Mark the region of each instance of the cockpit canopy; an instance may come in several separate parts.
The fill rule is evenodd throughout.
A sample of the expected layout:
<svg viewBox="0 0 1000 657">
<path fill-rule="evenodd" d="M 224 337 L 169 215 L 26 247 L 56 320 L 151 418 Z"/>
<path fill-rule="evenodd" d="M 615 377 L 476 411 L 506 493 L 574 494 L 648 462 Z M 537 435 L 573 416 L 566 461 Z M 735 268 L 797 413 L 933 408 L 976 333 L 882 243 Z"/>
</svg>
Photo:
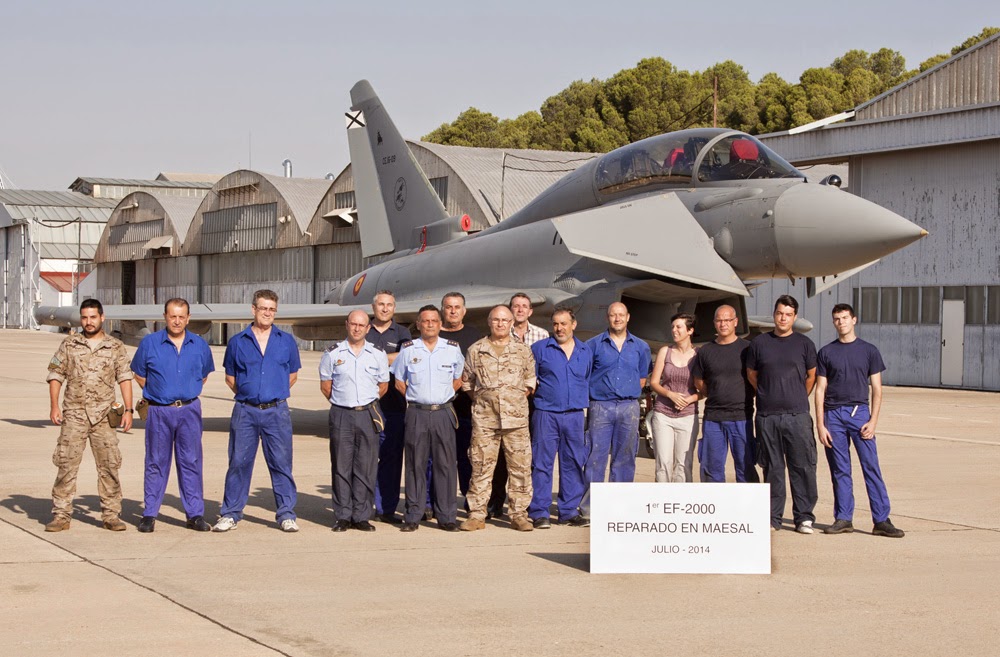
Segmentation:
<svg viewBox="0 0 1000 657">
<path fill-rule="evenodd" d="M 596 186 L 601 196 L 610 196 L 648 186 L 693 186 L 705 182 L 759 179 L 805 177 L 801 173 L 755 138 L 746 134 L 723 129 L 703 128 L 670 133 L 646 139 L 615 150 L 603 156 L 595 166 Z M 696 167 L 698 175 L 692 180 Z"/>
</svg>

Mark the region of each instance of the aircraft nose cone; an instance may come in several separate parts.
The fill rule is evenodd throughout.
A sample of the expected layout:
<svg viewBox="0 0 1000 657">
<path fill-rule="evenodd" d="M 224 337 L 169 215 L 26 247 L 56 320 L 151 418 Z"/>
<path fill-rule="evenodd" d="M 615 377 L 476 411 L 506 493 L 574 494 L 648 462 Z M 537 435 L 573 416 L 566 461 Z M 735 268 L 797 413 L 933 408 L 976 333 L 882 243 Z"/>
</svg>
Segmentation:
<svg viewBox="0 0 1000 657">
<path fill-rule="evenodd" d="M 842 272 L 871 262 L 900 249 L 924 236 L 927 232 L 908 220 L 871 202 L 839 189 L 813 184 L 794 185 L 780 195 L 775 205 L 774 230 L 780 263 L 790 274 L 801 277 L 826 276 Z"/>
</svg>

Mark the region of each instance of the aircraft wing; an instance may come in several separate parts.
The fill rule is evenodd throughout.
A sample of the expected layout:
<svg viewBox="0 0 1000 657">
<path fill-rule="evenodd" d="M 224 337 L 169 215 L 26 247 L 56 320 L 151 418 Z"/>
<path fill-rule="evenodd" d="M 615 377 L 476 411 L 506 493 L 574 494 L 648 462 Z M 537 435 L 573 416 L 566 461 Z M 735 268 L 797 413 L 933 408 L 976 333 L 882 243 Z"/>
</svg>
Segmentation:
<svg viewBox="0 0 1000 657">
<path fill-rule="evenodd" d="M 744 296 L 750 294 L 737 274 L 716 252 L 710 238 L 674 193 L 653 196 L 629 200 L 563 216 L 552 220 L 567 249 L 577 255 Z"/>
<path fill-rule="evenodd" d="M 316 328 L 333 327 L 340 333 L 349 313 L 359 309 L 371 315 L 372 309 L 370 305 L 304 304 L 279 304 L 279 310 L 275 320 L 277 324 Z M 524 291 L 531 299 L 534 307 L 551 309 L 565 294 L 557 290 L 515 290 L 503 288 L 484 288 L 477 286 L 476 292 L 466 295 L 467 312 L 472 316 L 484 315 L 496 305 L 507 304 L 513 292 Z M 195 324 L 216 322 L 249 323 L 252 319 L 250 302 L 235 304 L 191 304 L 191 322 Z M 163 305 L 104 305 L 105 319 L 129 322 L 163 321 Z M 35 318 L 40 324 L 72 328 L 79 326 L 79 311 L 75 306 L 51 307 L 39 306 L 35 311 Z M 428 305 L 439 305 L 444 292 L 423 293 L 420 298 L 397 299 L 395 319 L 402 323 L 414 321 L 421 307 Z"/>
</svg>

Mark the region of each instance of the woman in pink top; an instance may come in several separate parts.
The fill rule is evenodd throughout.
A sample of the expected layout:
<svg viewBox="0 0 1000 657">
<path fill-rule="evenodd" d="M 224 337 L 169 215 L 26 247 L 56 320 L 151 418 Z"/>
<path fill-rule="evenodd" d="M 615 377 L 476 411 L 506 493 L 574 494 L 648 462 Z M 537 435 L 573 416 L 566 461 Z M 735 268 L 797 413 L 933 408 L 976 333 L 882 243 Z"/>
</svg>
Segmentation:
<svg viewBox="0 0 1000 657">
<path fill-rule="evenodd" d="M 695 350 L 692 345 L 695 322 L 695 316 L 685 313 L 678 313 L 671 318 L 671 330 L 674 344 L 662 347 L 658 352 L 650 379 L 652 389 L 656 394 L 651 424 L 655 457 L 655 481 L 660 482 L 692 482 L 694 450 L 699 432 L 697 409 L 698 397 L 691 372 Z"/>
</svg>

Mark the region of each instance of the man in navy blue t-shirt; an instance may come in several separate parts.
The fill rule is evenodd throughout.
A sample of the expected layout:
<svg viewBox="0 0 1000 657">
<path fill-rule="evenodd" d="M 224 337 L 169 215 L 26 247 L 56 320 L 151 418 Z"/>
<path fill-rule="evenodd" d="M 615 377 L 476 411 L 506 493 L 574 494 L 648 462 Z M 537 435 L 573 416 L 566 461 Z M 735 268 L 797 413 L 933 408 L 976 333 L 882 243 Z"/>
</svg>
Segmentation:
<svg viewBox="0 0 1000 657">
<path fill-rule="evenodd" d="M 764 465 L 765 477 L 771 489 L 771 527 L 780 530 L 786 497 L 785 471 L 786 465 L 793 501 L 793 518 L 797 532 L 805 534 L 813 534 L 814 508 L 817 500 L 816 465 L 817 451 L 809 409 L 808 397 L 815 383 L 816 371 L 816 349 L 810 339 L 793 331 L 799 303 L 790 295 L 781 295 L 776 302 L 774 312 L 775 330 L 756 337 L 747 352 L 747 378 L 756 391 L 756 412 L 755 427 L 761 450 L 759 457 Z"/>
<path fill-rule="evenodd" d="M 881 405 L 881 373 L 886 369 L 879 351 L 874 345 L 856 337 L 855 330 L 857 320 L 853 307 L 848 304 L 837 304 L 832 311 L 833 323 L 839 338 L 824 347 L 818 353 L 815 405 L 819 440 L 824 444 L 833 482 L 835 522 L 823 531 L 829 535 L 853 532 L 854 497 L 851 470 L 850 446 L 853 441 L 862 468 L 874 523 L 873 535 L 901 538 L 905 533 L 894 526 L 889 519 L 890 505 L 885 484 L 880 471 L 875 440 L 875 432 Z M 869 385 L 871 389 L 871 403 L 869 407 Z"/>
</svg>

